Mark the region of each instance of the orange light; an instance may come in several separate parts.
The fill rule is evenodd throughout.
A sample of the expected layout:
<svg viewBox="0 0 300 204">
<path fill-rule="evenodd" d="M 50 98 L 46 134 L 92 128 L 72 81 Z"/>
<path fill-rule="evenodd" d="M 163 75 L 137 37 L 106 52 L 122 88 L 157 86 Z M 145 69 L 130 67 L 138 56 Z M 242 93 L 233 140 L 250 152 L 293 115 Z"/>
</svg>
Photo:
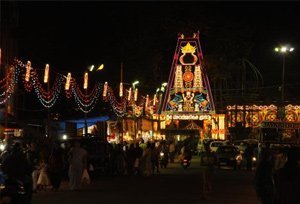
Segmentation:
<svg viewBox="0 0 300 204">
<path fill-rule="evenodd" d="M 30 61 L 27 61 L 26 72 L 25 77 L 25 81 L 28 82 L 29 82 L 30 78 L 31 63 Z"/>
<path fill-rule="evenodd" d="M 88 87 L 88 74 L 87 71 L 84 75 L 84 87 L 82 87 L 86 90 Z"/>
<path fill-rule="evenodd" d="M 71 77 L 71 73 L 68 73 L 66 80 L 65 89 L 65 90 L 69 90 L 70 86 Z"/>
<path fill-rule="evenodd" d="M 48 83 L 49 73 L 49 64 L 46 64 L 45 68 L 44 77 L 44 83 Z"/>
</svg>

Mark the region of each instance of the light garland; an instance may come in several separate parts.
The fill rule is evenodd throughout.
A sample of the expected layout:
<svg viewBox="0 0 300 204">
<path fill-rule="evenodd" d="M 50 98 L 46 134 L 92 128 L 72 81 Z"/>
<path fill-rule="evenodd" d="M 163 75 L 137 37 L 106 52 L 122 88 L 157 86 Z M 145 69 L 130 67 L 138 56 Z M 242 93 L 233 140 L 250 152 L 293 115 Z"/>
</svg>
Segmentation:
<svg viewBox="0 0 300 204">
<path fill-rule="evenodd" d="M 0 94 L 0 105 L 6 102 L 14 91 L 15 84 L 18 83 L 18 76 L 21 74 L 23 80 L 24 88 L 29 93 L 33 88 L 42 106 L 49 108 L 54 106 L 60 94 L 63 84 L 65 90 L 66 98 L 70 98 L 73 96 L 78 108 L 83 112 L 86 113 L 90 112 L 95 106 L 102 92 L 103 101 L 109 102 L 112 107 L 115 114 L 119 117 L 124 117 L 127 112 L 127 108 L 134 103 L 135 111 L 135 116 L 140 117 L 143 104 L 141 106 L 135 105 L 138 98 L 138 91 L 136 88 L 133 95 L 131 89 L 124 95 L 123 88 L 123 84 L 121 81 L 119 88 L 119 95 L 121 98 L 120 102 L 117 101 L 115 96 L 111 87 L 109 87 L 107 82 L 105 82 L 102 90 L 102 86 L 100 83 L 96 84 L 90 93 L 83 93 L 76 82 L 69 72 L 67 76 L 59 75 L 56 78 L 51 88 L 47 87 L 47 89 L 43 88 L 43 84 L 40 82 L 38 73 L 35 69 L 31 67 L 31 62 L 29 61 L 25 64 L 18 60 L 14 60 L 15 65 L 10 71 L 5 78 L 0 81 L 0 90 L 4 90 Z M 44 76 L 43 83 L 49 83 L 49 74 L 50 68 L 49 64 L 46 64 L 44 72 Z M 87 90 L 88 84 L 88 74 L 85 72 L 84 79 L 83 89 Z M 150 103 L 147 95 L 146 104 Z"/>
</svg>

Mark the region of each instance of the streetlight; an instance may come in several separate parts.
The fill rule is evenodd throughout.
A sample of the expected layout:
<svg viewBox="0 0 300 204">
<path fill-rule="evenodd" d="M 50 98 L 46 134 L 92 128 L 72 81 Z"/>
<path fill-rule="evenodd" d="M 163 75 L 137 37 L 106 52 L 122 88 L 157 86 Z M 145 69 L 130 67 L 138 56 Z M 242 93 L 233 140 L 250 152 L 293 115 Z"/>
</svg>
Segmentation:
<svg viewBox="0 0 300 204">
<path fill-rule="evenodd" d="M 283 57 L 282 60 L 283 58 L 282 71 L 282 77 L 281 94 L 281 101 L 283 104 L 284 100 L 284 89 L 285 83 L 284 85 L 285 81 L 285 55 L 289 53 L 289 52 L 293 52 L 294 50 L 294 48 L 288 45 L 284 46 L 276 47 L 275 50 L 274 48 L 275 52 L 281 53 Z"/>
<path fill-rule="evenodd" d="M 134 90 L 135 88 L 135 87 L 138 83 L 139 85 L 139 81 L 134 81 L 132 84 Z"/>
</svg>

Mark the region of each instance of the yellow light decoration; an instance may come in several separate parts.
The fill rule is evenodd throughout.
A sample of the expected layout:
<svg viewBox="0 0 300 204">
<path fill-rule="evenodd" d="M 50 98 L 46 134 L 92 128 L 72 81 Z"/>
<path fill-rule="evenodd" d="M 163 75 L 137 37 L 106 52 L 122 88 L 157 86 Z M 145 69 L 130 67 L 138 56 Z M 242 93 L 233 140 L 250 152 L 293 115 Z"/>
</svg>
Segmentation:
<svg viewBox="0 0 300 204">
<path fill-rule="evenodd" d="M 84 75 L 84 87 L 82 87 L 86 90 L 88 87 L 88 74 L 87 71 Z"/>
<path fill-rule="evenodd" d="M 149 95 L 147 95 L 146 98 L 145 107 L 147 108 L 148 107 L 149 99 Z"/>
<path fill-rule="evenodd" d="M 123 97 L 123 84 L 124 83 L 120 82 L 119 92 L 119 96 L 122 97 Z"/>
<path fill-rule="evenodd" d="M 103 97 L 106 97 L 107 96 L 108 82 L 105 82 L 104 85 L 103 93 Z"/>
<path fill-rule="evenodd" d="M 158 95 L 154 94 L 153 102 L 153 106 L 157 105 L 156 104 L 157 96 Z"/>
<path fill-rule="evenodd" d="M 137 101 L 138 93 L 138 89 L 136 87 L 134 94 L 134 101 Z"/>
<path fill-rule="evenodd" d="M 104 64 L 101 64 L 97 69 L 96 71 L 99 71 L 103 69 L 104 68 Z"/>
<path fill-rule="evenodd" d="M 186 44 L 187 45 L 181 48 L 182 53 L 195 53 L 196 50 L 196 46 L 192 46 L 189 42 Z"/>
<path fill-rule="evenodd" d="M 68 73 L 66 80 L 65 89 L 65 90 L 69 90 L 70 86 L 71 77 L 71 73 Z"/>
<path fill-rule="evenodd" d="M 128 99 L 129 102 L 131 98 L 132 88 L 129 88 Z"/>
<path fill-rule="evenodd" d="M 48 83 L 49 73 L 49 64 L 46 64 L 45 68 L 44 77 L 44 83 Z"/>
<path fill-rule="evenodd" d="M 28 82 L 30 78 L 31 63 L 30 61 L 27 61 L 26 72 L 25 77 L 25 81 Z"/>
</svg>

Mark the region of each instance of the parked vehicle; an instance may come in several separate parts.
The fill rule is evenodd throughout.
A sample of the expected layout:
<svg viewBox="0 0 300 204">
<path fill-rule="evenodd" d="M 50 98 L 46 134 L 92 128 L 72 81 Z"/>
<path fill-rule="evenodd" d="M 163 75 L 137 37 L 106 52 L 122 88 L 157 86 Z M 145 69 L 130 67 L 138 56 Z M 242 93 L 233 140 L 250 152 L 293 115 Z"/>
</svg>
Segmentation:
<svg viewBox="0 0 300 204">
<path fill-rule="evenodd" d="M 211 152 L 216 152 L 219 146 L 220 146 L 224 145 L 224 141 L 212 141 L 210 144 L 210 148 Z"/>
<path fill-rule="evenodd" d="M 239 150 L 235 147 L 233 146 L 226 145 L 222 146 L 219 146 L 216 152 L 217 162 L 218 167 L 225 166 L 229 166 L 234 168 L 235 170 L 237 167 L 237 156 L 241 154 L 240 153 Z"/>
</svg>

